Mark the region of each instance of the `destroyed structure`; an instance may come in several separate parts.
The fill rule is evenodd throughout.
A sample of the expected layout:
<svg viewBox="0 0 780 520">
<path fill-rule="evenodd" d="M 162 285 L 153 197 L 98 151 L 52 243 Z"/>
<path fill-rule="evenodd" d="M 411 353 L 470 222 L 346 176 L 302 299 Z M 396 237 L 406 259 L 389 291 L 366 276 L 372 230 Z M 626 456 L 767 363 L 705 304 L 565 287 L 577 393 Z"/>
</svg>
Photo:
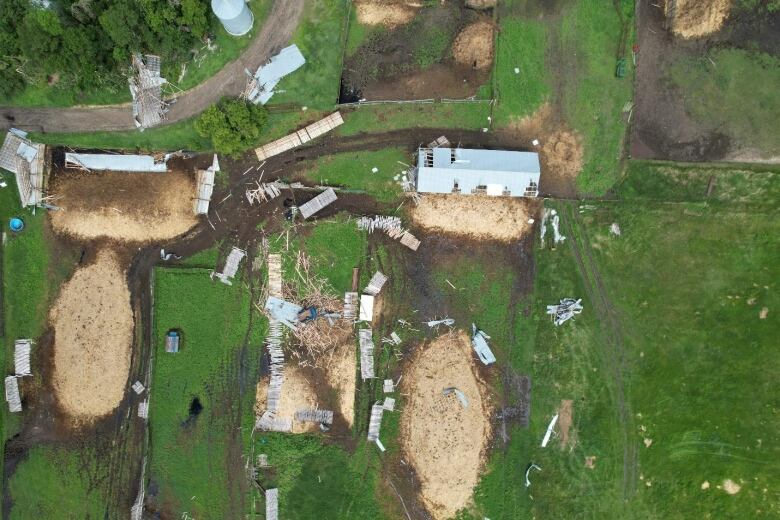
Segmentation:
<svg viewBox="0 0 780 520">
<path fill-rule="evenodd" d="M 196 173 L 196 198 L 194 201 L 194 210 L 195 214 L 207 214 L 209 209 L 210 201 L 212 196 L 214 185 L 215 174 L 220 171 L 220 168 L 217 155 L 214 153 L 212 165 L 204 170 L 198 169 Z"/>
<path fill-rule="evenodd" d="M 12 128 L 6 135 L 0 153 L 0 167 L 14 174 L 22 207 L 39 205 L 42 201 L 44 189 L 46 154 L 46 145 L 35 143 L 29 140 L 26 132 Z"/>
<path fill-rule="evenodd" d="M 137 128 L 144 129 L 159 125 L 164 118 L 167 111 L 167 106 L 162 97 L 162 85 L 168 81 L 160 76 L 160 56 L 133 54 L 132 61 L 134 74 L 129 80 L 129 86 L 132 98 L 132 109 L 134 122 Z"/>
<path fill-rule="evenodd" d="M 566 298 L 561 300 L 559 304 L 555 305 L 548 305 L 546 313 L 552 317 L 555 326 L 559 326 L 571 319 L 576 315 L 581 313 L 583 309 L 581 303 L 581 299 Z"/>
<path fill-rule="evenodd" d="M 306 61 L 304 57 L 297 46 L 293 44 L 283 49 L 266 63 L 258 68 L 255 74 L 251 76 L 243 93 L 242 97 L 255 104 L 266 104 L 274 94 L 274 90 L 281 79 L 295 71 L 304 65 Z"/>
<path fill-rule="evenodd" d="M 116 154 L 65 153 L 65 167 L 71 169 L 79 169 L 87 171 L 108 171 L 138 173 L 163 173 L 168 172 L 167 161 L 173 154 L 166 154 L 160 158 L 150 155 Z"/>
<path fill-rule="evenodd" d="M 420 147 L 418 151 L 418 161 L 417 168 L 413 170 L 416 188 L 419 193 L 460 194 L 464 195 L 481 194 L 492 196 L 525 197 L 537 197 L 539 189 L 540 165 L 538 153 L 497 150 L 483 150 L 441 147 Z"/>
<path fill-rule="evenodd" d="M 224 266 L 222 274 L 213 270 L 211 274 L 212 279 L 216 276 L 223 284 L 232 285 L 231 279 L 236 275 L 240 262 L 246 255 L 245 251 L 236 247 L 233 247 L 230 252 Z"/>
<path fill-rule="evenodd" d="M 295 148 L 312 140 L 330 131 L 343 124 L 343 119 L 339 111 L 337 111 L 324 118 L 290 134 L 254 150 L 259 161 L 264 161 L 271 157 Z"/>
<path fill-rule="evenodd" d="M 309 201 L 299 207 L 299 211 L 304 219 L 307 219 L 328 205 L 336 201 L 337 197 L 334 190 L 332 188 L 328 188 L 327 190 L 321 193 Z"/>
</svg>

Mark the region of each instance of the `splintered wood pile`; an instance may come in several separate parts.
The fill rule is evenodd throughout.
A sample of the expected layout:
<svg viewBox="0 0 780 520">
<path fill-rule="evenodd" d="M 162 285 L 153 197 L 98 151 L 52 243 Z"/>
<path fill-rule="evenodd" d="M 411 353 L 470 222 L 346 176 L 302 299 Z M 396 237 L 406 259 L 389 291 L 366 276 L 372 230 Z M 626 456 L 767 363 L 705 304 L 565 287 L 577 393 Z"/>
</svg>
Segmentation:
<svg viewBox="0 0 780 520">
<path fill-rule="evenodd" d="M 245 194 L 248 201 L 251 205 L 267 202 L 281 195 L 280 185 L 276 182 L 266 183 L 261 183 L 256 180 L 256 188 L 251 188 L 246 190 Z"/>
<path fill-rule="evenodd" d="M 417 250 L 421 242 L 407 230 L 402 227 L 400 218 L 393 216 L 384 216 L 379 215 L 372 217 L 363 216 L 356 221 L 358 229 L 367 231 L 370 233 L 376 230 L 384 231 L 387 235 L 396 240 L 399 240 L 401 244 L 415 251 Z"/>
</svg>

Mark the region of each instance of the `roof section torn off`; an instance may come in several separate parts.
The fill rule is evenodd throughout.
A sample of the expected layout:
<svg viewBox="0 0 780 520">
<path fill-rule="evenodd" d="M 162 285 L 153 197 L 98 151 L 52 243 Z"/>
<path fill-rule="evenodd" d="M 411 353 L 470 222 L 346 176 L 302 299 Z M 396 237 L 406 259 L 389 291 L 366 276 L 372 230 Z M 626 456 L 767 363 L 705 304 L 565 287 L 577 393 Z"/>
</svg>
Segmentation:
<svg viewBox="0 0 780 520">
<path fill-rule="evenodd" d="M 305 64 L 306 60 L 297 46 L 293 44 L 283 49 L 276 55 L 271 58 L 268 63 L 259 67 L 248 83 L 243 94 L 246 99 L 254 103 L 266 104 L 274 94 L 274 89 L 281 79 L 295 71 Z"/>
</svg>

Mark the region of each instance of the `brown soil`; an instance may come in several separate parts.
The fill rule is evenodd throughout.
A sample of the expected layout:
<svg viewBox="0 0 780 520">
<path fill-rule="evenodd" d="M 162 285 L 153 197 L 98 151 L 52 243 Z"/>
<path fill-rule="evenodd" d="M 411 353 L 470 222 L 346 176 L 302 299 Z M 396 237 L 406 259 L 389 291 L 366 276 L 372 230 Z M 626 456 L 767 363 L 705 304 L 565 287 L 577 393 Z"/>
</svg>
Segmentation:
<svg viewBox="0 0 780 520">
<path fill-rule="evenodd" d="M 490 22 L 483 20 L 471 24 L 462 29 L 453 43 L 452 52 L 456 63 L 478 69 L 486 69 L 490 67 L 493 61 L 494 55 L 494 47 L 493 43 L 494 27 Z"/>
<path fill-rule="evenodd" d="M 671 30 L 677 35 L 683 38 L 697 38 L 711 34 L 720 30 L 729 13 L 731 6 L 731 0 L 676 0 L 673 13 L 670 9 L 671 2 L 666 2 L 665 10 L 670 20 Z"/>
<path fill-rule="evenodd" d="M 417 206 L 411 205 L 410 215 L 417 225 L 429 231 L 476 237 L 492 238 L 503 241 L 519 240 L 532 229 L 528 221 L 535 212 L 532 200 L 512 197 L 493 197 L 481 195 L 443 195 L 425 194 Z"/>
<path fill-rule="evenodd" d="M 576 131 L 572 130 L 556 119 L 549 103 L 545 103 L 533 114 L 511 122 L 505 132 L 520 138 L 520 145 L 539 151 L 543 174 L 541 180 L 540 191 L 545 194 L 554 192 L 569 198 L 576 196 L 576 177 L 582 169 L 584 154 L 583 141 L 581 136 Z M 535 147 L 532 143 L 535 139 L 539 141 L 539 146 Z"/>
<path fill-rule="evenodd" d="M 55 337 L 54 344 L 54 364 L 53 385 L 59 404 L 66 413 L 78 420 L 87 421 L 108 414 L 120 404 L 125 392 L 130 366 L 130 355 L 133 337 L 133 315 L 130 303 L 130 294 L 125 277 L 125 271 L 114 252 L 102 249 L 93 264 L 77 269 L 71 279 L 63 285 L 58 298 L 50 314 Z"/>
<path fill-rule="evenodd" d="M 281 419 L 292 419 L 292 433 L 303 433 L 317 431 L 318 427 L 315 423 L 299 422 L 294 419 L 295 412 L 300 409 L 312 409 L 317 407 L 318 402 L 316 393 L 312 386 L 301 369 L 292 362 L 286 362 L 284 370 L 284 379 L 277 417 Z M 259 380 L 256 390 L 256 401 L 255 410 L 258 414 L 265 410 L 268 386 L 268 377 Z"/>
<path fill-rule="evenodd" d="M 417 473 L 421 482 L 420 495 L 426 507 L 435 519 L 450 518 L 460 509 L 468 505 L 485 460 L 485 454 L 491 433 L 489 395 L 486 387 L 477 374 L 475 360 L 467 335 L 461 331 L 439 337 L 419 350 L 415 359 L 409 363 L 402 385 L 404 394 L 408 396 L 402 412 L 400 437 L 404 452 Z M 465 409 L 454 395 L 443 396 L 442 390 L 449 387 L 456 387 L 465 394 L 470 403 Z"/>
<path fill-rule="evenodd" d="M 403 0 L 358 0 L 356 3 L 358 20 L 362 24 L 374 26 L 377 25 L 382 25 L 388 28 L 392 28 L 409 23 L 414 17 L 421 5 L 419 2 Z"/>
<path fill-rule="evenodd" d="M 338 394 L 339 411 L 343 416 L 348 426 L 351 427 L 354 422 L 354 408 L 356 385 L 356 372 L 357 368 L 356 355 L 356 349 L 354 341 L 349 341 L 334 351 L 330 364 L 326 370 L 326 378 L 330 387 L 334 389 Z"/>
<path fill-rule="evenodd" d="M 126 242 L 146 242 L 172 238 L 182 234 L 198 223 L 198 219 L 193 213 L 194 175 L 180 171 L 172 171 L 164 174 L 144 173 L 89 173 L 65 171 L 53 175 L 51 192 L 61 210 L 50 213 L 52 225 L 56 232 L 84 239 L 110 238 Z"/>
<path fill-rule="evenodd" d="M 488 77 L 488 71 L 477 70 L 469 66 L 453 66 L 445 64 L 436 64 L 424 70 L 396 76 L 397 77 L 367 82 L 363 90 L 363 97 L 367 100 L 405 100 L 439 98 L 460 99 L 473 96 Z"/>
<path fill-rule="evenodd" d="M 572 424 L 572 409 L 573 401 L 565 399 L 561 401 L 558 411 L 559 416 L 558 423 L 560 428 L 561 436 L 560 445 L 562 449 L 569 445 L 573 447 L 574 443 L 573 439 L 570 435 L 570 431 Z"/>
</svg>

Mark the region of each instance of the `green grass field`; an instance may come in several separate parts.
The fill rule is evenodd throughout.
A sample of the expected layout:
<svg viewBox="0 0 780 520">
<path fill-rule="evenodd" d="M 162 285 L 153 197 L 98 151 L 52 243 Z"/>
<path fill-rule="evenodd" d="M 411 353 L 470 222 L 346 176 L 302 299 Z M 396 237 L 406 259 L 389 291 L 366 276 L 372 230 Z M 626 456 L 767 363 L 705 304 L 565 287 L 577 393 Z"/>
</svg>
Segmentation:
<svg viewBox="0 0 780 520">
<path fill-rule="evenodd" d="M 291 41 L 298 45 L 307 62 L 304 66 L 282 80 L 279 84 L 270 104 L 280 104 L 291 103 L 312 108 L 326 110 L 331 108 L 338 102 L 347 11 L 349 7 L 347 2 L 326 0 L 308 0 L 302 20 Z"/>
<path fill-rule="evenodd" d="M 730 48 L 712 51 L 709 56 L 696 59 L 682 59 L 673 63 L 668 73 L 671 83 L 683 93 L 686 109 L 695 119 L 730 135 L 743 147 L 755 148 L 770 154 L 777 154 L 780 150 L 780 135 L 774 115 L 778 108 L 775 88 L 780 82 L 780 59 L 770 55 L 743 49 Z"/>
<path fill-rule="evenodd" d="M 391 148 L 372 152 L 360 152 L 348 153 L 326 156 L 316 161 L 304 172 L 304 176 L 311 181 L 320 184 L 338 186 L 367 193 L 375 197 L 378 201 L 387 203 L 399 200 L 402 190 L 398 182 L 393 178 L 408 168 L 400 163 L 411 164 L 413 160 L 410 155 L 398 149 Z M 371 172 L 374 167 L 379 168 L 377 173 Z"/>
<path fill-rule="evenodd" d="M 236 429 L 241 423 L 240 403 L 254 402 L 254 378 L 256 363 L 249 371 L 249 382 L 244 384 L 245 396 L 238 391 L 238 353 L 249 334 L 251 304 L 249 295 L 240 281 L 231 286 L 211 281 L 207 269 L 171 269 L 158 268 L 155 272 L 155 359 L 150 409 L 151 451 L 149 477 L 159 484 L 158 502 L 171 509 L 175 517 L 186 511 L 195 518 L 225 518 L 242 512 L 236 510 L 244 481 L 239 453 L 242 449 L 242 436 Z M 164 336 L 171 327 L 182 330 L 180 353 L 171 354 L 164 352 Z M 249 338 L 252 342 L 250 358 L 256 361 L 261 347 L 257 338 Z M 202 411 L 196 415 L 190 412 L 195 397 L 202 403 Z M 237 443 L 238 453 L 230 450 L 230 442 Z"/>
<path fill-rule="evenodd" d="M 495 65 L 495 80 L 499 102 L 496 109 L 496 124 L 503 125 L 533 113 L 551 94 L 549 73 L 545 61 L 546 28 L 544 23 L 536 20 L 525 20 L 513 17 L 507 17 L 500 20 L 500 31 L 497 38 Z M 515 72 L 516 67 L 520 72 Z"/>
<path fill-rule="evenodd" d="M 109 508 L 98 483 L 108 478 L 106 472 L 98 466 L 96 455 L 87 449 L 81 450 L 58 448 L 47 446 L 36 446 L 30 450 L 26 459 L 18 466 L 7 486 L 12 498 L 12 506 L 9 520 L 25 520 L 33 518 L 59 518 L 73 520 L 101 520 L 107 516 Z"/>
</svg>

